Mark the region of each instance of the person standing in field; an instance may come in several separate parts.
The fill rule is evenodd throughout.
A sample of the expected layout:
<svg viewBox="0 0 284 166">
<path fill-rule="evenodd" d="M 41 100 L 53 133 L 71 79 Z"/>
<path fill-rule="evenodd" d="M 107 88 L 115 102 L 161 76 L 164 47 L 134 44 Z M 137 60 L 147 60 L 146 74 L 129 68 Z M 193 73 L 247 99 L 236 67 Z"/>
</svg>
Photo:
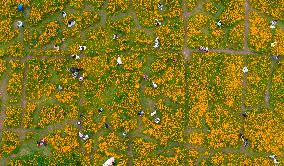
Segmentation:
<svg viewBox="0 0 284 166">
<path fill-rule="evenodd" d="M 24 27 L 23 22 L 21 21 L 17 21 L 17 27 L 20 28 Z"/>
<path fill-rule="evenodd" d="M 121 65 L 122 63 L 121 57 L 118 55 L 117 61 L 117 65 Z"/>
<path fill-rule="evenodd" d="M 61 13 L 63 18 L 65 18 L 67 16 L 66 12 L 62 11 Z"/>
</svg>

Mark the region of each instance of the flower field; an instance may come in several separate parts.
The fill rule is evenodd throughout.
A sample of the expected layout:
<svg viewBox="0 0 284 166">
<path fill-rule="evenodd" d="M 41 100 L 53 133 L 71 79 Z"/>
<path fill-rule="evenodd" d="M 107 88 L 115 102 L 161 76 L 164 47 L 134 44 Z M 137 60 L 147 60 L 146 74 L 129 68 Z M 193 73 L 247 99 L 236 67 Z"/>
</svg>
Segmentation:
<svg viewBox="0 0 284 166">
<path fill-rule="evenodd" d="M 43 165 L 58 166 L 102 166 L 109 158 L 114 157 L 116 166 L 139 166 L 238 165 L 274 165 L 274 160 L 268 155 L 275 155 L 279 166 L 284 164 L 284 46 L 284 19 L 283 2 L 278 0 L 116 0 L 0 0 L 0 107 L 0 165 L 15 166 Z M 208 47 L 210 52 L 202 51 L 201 47 Z M 23 7 L 23 11 L 18 7 L 20 3 Z M 19 20 L 24 25 L 19 27 Z"/>
</svg>

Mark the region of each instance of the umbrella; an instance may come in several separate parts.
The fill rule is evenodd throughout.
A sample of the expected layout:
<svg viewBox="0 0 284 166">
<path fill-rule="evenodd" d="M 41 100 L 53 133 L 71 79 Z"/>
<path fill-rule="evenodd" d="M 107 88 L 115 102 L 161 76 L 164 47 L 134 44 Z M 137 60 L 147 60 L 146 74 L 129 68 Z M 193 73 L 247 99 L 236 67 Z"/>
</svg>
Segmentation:
<svg viewBox="0 0 284 166">
<path fill-rule="evenodd" d="M 23 5 L 21 4 L 18 5 L 18 10 L 23 12 L 24 10 Z"/>
</svg>

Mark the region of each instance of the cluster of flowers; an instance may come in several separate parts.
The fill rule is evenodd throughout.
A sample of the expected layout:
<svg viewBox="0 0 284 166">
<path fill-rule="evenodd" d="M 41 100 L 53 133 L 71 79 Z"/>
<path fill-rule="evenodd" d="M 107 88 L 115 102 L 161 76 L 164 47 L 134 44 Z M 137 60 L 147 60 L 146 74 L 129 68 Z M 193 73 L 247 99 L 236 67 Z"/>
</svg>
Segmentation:
<svg viewBox="0 0 284 166">
<path fill-rule="evenodd" d="M 249 72 L 247 74 L 247 81 L 245 97 L 245 105 L 248 107 L 252 107 L 257 106 L 264 103 L 265 101 L 265 96 L 267 92 L 267 86 L 271 71 L 271 58 L 269 57 L 254 57 L 252 56 L 248 58 L 248 62 L 247 67 L 249 68 Z"/>
<path fill-rule="evenodd" d="M 10 154 L 15 153 L 16 153 L 19 148 L 20 144 L 19 135 L 15 132 L 7 130 L 3 130 L 2 133 L 1 139 L 0 154 L 0 158 L 9 156 Z"/>
</svg>

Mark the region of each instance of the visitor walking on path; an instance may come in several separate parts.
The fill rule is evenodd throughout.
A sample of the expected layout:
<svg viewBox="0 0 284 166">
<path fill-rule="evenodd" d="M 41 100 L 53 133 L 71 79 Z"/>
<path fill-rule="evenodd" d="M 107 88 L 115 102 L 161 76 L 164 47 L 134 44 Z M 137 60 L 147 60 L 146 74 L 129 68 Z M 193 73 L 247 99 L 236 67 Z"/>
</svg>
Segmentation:
<svg viewBox="0 0 284 166">
<path fill-rule="evenodd" d="M 275 55 L 274 56 L 273 54 L 272 59 L 276 61 L 280 59 L 279 56 Z"/>
<path fill-rule="evenodd" d="M 160 118 L 156 118 L 155 121 L 156 125 L 157 124 L 160 122 Z"/>
<path fill-rule="evenodd" d="M 99 114 L 103 112 L 103 108 L 99 108 L 98 110 Z"/>
<path fill-rule="evenodd" d="M 113 35 L 113 40 L 114 40 L 118 39 L 118 35 L 116 34 Z"/>
<path fill-rule="evenodd" d="M 122 63 L 121 57 L 118 55 L 117 61 L 117 65 L 121 65 Z"/>
<path fill-rule="evenodd" d="M 114 157 L 112 157 L 106 161 L 103 165 L 104 166 L 114 166 L 115 165 L 115 161 Z"/>
<path fill-rule="evenodd" d="M 65 18 L 67 16 L 66 12 L 62 11 L 61 13 L 63 18 Z"/>
<path fill-rule="evenodd" d="M 68 26 L 69 28 L 75 25 L 76 22 L 73 20 L 69 20 L 68 22 Z"/>
<path fill-rule="evenodd" d="M 90 137 L 87 135 L 85 135 L 80 132 L 78 134 L 80 138 L 84 139 L 82 140 L 86 140 Z"/>
<path fill-rule="evenodd" d="M 144 80 L 147 80 L 148 78 L 149 77 L 145 74 L 142 75 L 142 76 Z"/>
<path fill-rule="evenodd" d="M 153 48 L 154 46 L 154 48 L 158 48 L 160 43 L 159 38 L 160 37 L 156 37 L 155 40 Z"/>
<path fill-rule="evenodd" d="M 141 109 L 138 113 L 139 116 L 142 116 L 144 113 L 143 109 L 142 111 Z"/>
<path fill-rule="evenodd" d="M 87 47 L 85 46 L 79 46 L 79 50 L 82 51 L 86 50 Z"/>
<path fill-rule="evenodd" d="M 109 126 L 106 122 L 105 124 L 105 128 L 107 128 L 108 130 Z"/>
<path fill-rule="evenodd" d="M 47 144 L 44 138 L 39 141 L 37 141 L 37 143 L 38 147 L 43 145 L 46 146 Z"/>
<path fill-rule="evenodd" d="M 76 55 L 71 55 L 72 58 L 76 60 L 80 59 L 80 56 Z"/>
<path fill-rule="evenodd" d="M 280 163 L 275 157 L 277 156 L 275 155 L 269 155 L 269 158 L 273 159 L 274 165 L 276 165 Z"/>
<path fill-rule="evenodd" d="M 58 91 L 62 91 L 62 89 L 63 89 L 61 85 L 58 85 Z"/>
<path fill-rule="evenodd" d="M 243 73 L 247 73 L 248 72 L 248 68 L 245 66 L 243 69 Z"/>
<path fill-rule="evenodd" d="M 17 7 L 20 12 L 23 12 L 24 10 L 23 4 L 19 4 L 18 7 Z"/>
<path fill-rule="evenodd" d="M 24 27 L 23 22 L 21 21 L 17 21 L 17 27 L 20 28 Z"/>
<path fill-rule="evenodd" d="M 247 117 L 247 113 L 245 112 L 240 114 L 242 115 L 241 116 L 245 118 Z"/>
<path fill-rule="evenodd" d="M 222 23 L 220 19 L 217 23 L 216 21 L 217 26 L 220 27 L 221 27 Z"/>
<path fill-rule="evenodd" d="M 201 46 L 197 49 L 200 51 L 204 51 L 202 52 L 208 53 L 209 51 L 208 47 Z"/>
<path fill-rule="evenodd" d="M 278 21 L 276 20 L 275 20 L 271 21 L 271 23 L 270 28 L 273 29 L 274 29 Z"/>
<path fill-rule="evenodd" d="M 84 73 L 83 75 L 79 77 L 79 80 L 80 82 L 84 80 Z"/>
<path fill-rule="evenodd" d="M 271 47 L 275 47 L 277 43 L 276 41 L 272 43 L 271 42 Z"/>
<path fill-rule="evenodd" d="M 157 19 L 155 19 L 155 25 L 157 26 L 161 26 L 161 22 Z"/>
<path fill-rule="evenodd" d="M 152 116 L 154 116 L 156 114 L 156 110 L 152 112 L 151 115 Z"/>
<path fill-rule="evenodd" d="M 60 47 L 58 45 L 54 45 L 54 47 L 53 48 L 57 51 L 59 51 Z"/>
<path fill-rule="evenodd" d="M 244 144 L 244 147 L 247 147 L 249 143 L 248 139 L 244 137 L 244 136 L 241 132 L 240 137 Z"/>
<path fill-rule="evenodd" d="M 163 10 L 163 6 L 164 7 L 161 3 L 157 3 L 159 4 L 157 5 L 160 10 Z"/>
<path fill-rule="evenodd" d="M 155 89 L 159 86 L 154 82 L 152 82 L 154 90 Z"/>
<path fill-rule="evenodd" d="M 78 77 L 80 69 L 75 67 L 71 67 L 69 70 L 72 74 L 73 78 L 74 78 Z"/>
</svg>

